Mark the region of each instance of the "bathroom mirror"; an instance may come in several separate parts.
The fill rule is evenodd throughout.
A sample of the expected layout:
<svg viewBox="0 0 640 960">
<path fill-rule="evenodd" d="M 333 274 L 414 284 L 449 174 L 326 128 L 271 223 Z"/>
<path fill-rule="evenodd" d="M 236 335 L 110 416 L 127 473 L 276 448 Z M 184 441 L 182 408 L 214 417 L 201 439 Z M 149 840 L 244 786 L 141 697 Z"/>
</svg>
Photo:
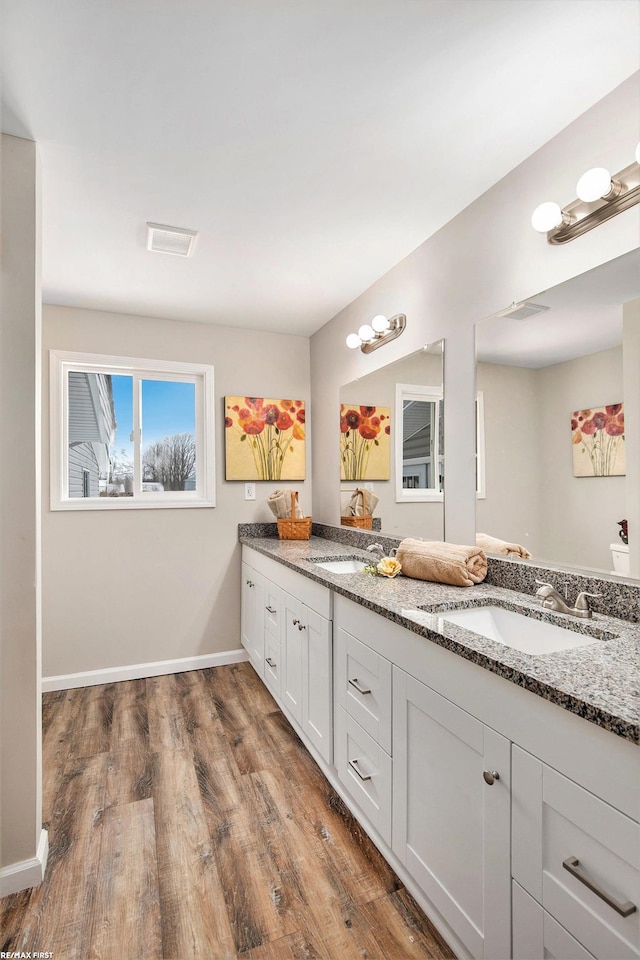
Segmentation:
<svg viewBox="0 0 640 960">
<path fill-rule="evenodd" d="M 637 388 L 640 365 L 640 251 L 635 251 L 536 296 L 515 308 L 476 324 L 477 387 L 483 419 L 477 434 L 483 441 L 483 484 L 478 488 L 476 530 L 525 547 L 535 561 L 628 576 L 619 522 L 627 518 L 627 506 L 637 494 L 638 476 L 628 475 L 623 456 L 630 436 L 636 445 L 640 423 L 640 394 Z M 633 385 L 623 380 L 623 354 L 628 378 L 634 370 Z"/>
<path fill-rule="evenodd" d="M 377 446 L 371 450 L 369 461 L 360 465 L 357 479 L 344 479 L 355 472 L 349 470 L 353 429 L 347 437 L 347 424 L 343 419 L 341 435 L 341 512 L 345 514 L 355 488 L 368 488 L 378 499 L 373 515 L 381 520 L 381 531 L 390 536 L 411 536 L 444 541 L 444 449 L 443 382 L 444 340 L 439 340 L 414 353 L 342 386 L 340 390 L 341 415 L 350 417 L 356 430 L 358 417 L 377 418 L 375 426 L 379 433 L 369 441 Z M 362 444 L 359 436 L 355 443 Z"/>
</svg>

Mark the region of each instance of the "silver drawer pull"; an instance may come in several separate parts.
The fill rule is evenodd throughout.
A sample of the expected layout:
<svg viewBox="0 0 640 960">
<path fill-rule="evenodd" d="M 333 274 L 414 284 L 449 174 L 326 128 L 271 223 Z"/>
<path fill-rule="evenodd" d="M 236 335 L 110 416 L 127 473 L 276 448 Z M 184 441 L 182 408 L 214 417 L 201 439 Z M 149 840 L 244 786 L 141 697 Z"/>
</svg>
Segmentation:
<svg viewBox="0 0 640 960">
<path fill-rule="evenodd" d="M 299 619 L 293 619 L 292 622 L 293 625 L 299 625 L 300 623 Z"/>
<path fill-rule="evenodd" d="M 269 667 L 274 668 L 276 667 L 276 664 L 271 659 L 267 657 L 266 659 L 266 663 L 267 663 Z"/>
<path fill-rule="evenodd" d="M 623 917 L 627 917 L 636 911 L 637 907 L 632 902 L 621 903 L 601 888 L 596 881 L 590 878 L 580 866 L 580 861 L 575 857 L 569 857 L 563 861 L 563 867 L 573 876 L 582 883 L 615 910 L 619 914 Z"/>
<path fill-rule="evenodd" d="M 267 604 L 266 609 L 271 615 L 276 614 L 277 610 L 268 605 Z"/>
<path fill-rule="evenodd" d="M 499 772 L 495 771 L 483 770 L 483 777 L 485 781 L 488 785 L 493 785 L 495 781 L 500 779 Z"/>
<path fill-rule="evenodd" d="M 246 582 L 246 584 L 250 587 L 254 587 L 255 584 L 251 581 L 247 579 Z"/>
<path fill-rule="evenodd" d="M 352 679 L 348 679 L 348 683 L 352 686 L 362 695 L 371 694 L 371 689 L 365 688 L 361 686 L 358 682 L 357 678 Z"/>
<path fill-rule="evenodd" d="M 301 631 L 306 629 L 306 625 L 301 623 L 302 622 L 298 622 L 298 630 Z"/>
<path fill-rule="evenodd" d="M 359 762 L 357 758 L 348 762 L 349 767 L 351 767 L 362 781 L 367 781 L 372 779 L 371 775 L 367 775 L 363 774 L 357 766 Z"/>
</svg>

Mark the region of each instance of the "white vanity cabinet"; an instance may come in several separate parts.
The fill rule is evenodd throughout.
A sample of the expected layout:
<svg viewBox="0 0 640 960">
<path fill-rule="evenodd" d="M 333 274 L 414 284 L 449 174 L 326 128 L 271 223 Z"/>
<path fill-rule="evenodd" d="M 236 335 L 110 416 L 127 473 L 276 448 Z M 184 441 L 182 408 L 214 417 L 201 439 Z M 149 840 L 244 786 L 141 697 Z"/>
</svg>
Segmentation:
<svg viewBox="0 0 640 960">
<path fill-rule="evenodd" d="M 514 917 L 514 943 L 545 928 L 545 916 L 553 917 L 590 955 L 607 960 L 628 960 L 640 957 L 640 827 L 638 823 L 514 744 L 513 751 L 513 814 L 512 867 L 514 880 L 540 905 L 537 912 L 529 905 Z M 606 766 L 601 776 L 608 776 Z"/>
<path fill-rule="evenodd" d="M 464 710 L 396 666 L 393 670 L 393 850 L 474 958 L 504 958 L 510 956 L 510 742 Z"/>
<path fill-rule="evenodd" d="M 328 764 L 333 763 L 333 691 L 332 596 L 327 588 L 249 548 L 243 546 L 242 581 L 242 642 L 249 655 L 253 666 L 268 686 L 284 712 L 307 741 Z"/>
<path fill-rule="evenodd" d="M 242 562 L 241 604 L 241 641 L 248 654 L 254 668 L 260 677 L 264 677 L 265 631 L 264 626 L 264 586 L 265 582 L 263 576 L 246 562 Z"/>
</svg>

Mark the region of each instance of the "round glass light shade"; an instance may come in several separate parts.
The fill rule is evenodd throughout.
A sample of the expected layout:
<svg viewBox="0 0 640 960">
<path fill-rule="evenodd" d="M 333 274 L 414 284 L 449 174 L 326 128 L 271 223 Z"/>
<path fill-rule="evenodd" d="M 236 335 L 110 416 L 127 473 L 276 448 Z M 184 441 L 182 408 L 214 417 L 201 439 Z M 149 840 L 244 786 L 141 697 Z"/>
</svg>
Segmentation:
<svg viewBox="0 0 640 960">
<path fill-rule="evenodd" d="M 389 329 L 390 325 L 389 320 L 383 315 L 378 315 L 373 318 L 371 322 L 371 326 L 375 332 L 382 333 Z"/>
<path fill-rule="evenodd" d="M 610 172 L 605 168 L 592 168 L 582 175 L 577 183 L 576 190 L 578 198 L 584 202 L 592 202 L 601 198 L 610 192 L 612 184 Z"/>
<path fill-rule="evenodd" d="M 539 232 L 544 233 L 561 225 L 563 220 L 563 215 L 560 206 L 554 202 L 544 202 L 535 209 L 531 219 L 531 223 L 534 229 Z"/>
<path fill-rule="evenodd" d="M 346 339 L 346 344 L 348 348 L 353 349 L 360 347 L 362 341 L 359 336 L 355 333 L 350 333 Z"/>
<path fill-rule="evenodd" d="M 369 342 L 375 339 L 375 334 L 373 328 L 367 324 L 363 324 L 358 331 L 358 336 L 362 342 Z"/>
</svg>

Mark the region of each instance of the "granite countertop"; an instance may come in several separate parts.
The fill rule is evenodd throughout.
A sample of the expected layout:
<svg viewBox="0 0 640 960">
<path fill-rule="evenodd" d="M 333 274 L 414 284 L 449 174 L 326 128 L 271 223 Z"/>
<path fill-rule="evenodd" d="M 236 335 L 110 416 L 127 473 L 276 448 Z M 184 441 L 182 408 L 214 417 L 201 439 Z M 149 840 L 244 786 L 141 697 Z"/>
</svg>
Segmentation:
<svg viewBox="0 0 640 960">
<path fill-rule="evenodd" d="M 360 549 L 315 536 L 307 541 L 282 541 L 269 537 L 240 537 L 241 542 L 380 615 L 529 690 L 626 739 L 637 742 L 640 738 L 640 628 L 637 624 L 598 614 L 587 620 L 542 610 L 532 596 L 492 585 L 478 584 L 470 588 L 448 586 L 399 576 L 392 579 L 360 573 L 330 573 L 312 561 L 353 557 L 370 561 L 371 555 Z M 594 636 L 594 643 L 560 652 L 534 656 L 521 652 L 442 619 L 442 611 L 449 605 L 483 605 L 490 599 L 510 609 L 524 608 L 537 618 Z M 425 606 L 432 608 L 431 612 L 418 609 Z"/>
</svg>

